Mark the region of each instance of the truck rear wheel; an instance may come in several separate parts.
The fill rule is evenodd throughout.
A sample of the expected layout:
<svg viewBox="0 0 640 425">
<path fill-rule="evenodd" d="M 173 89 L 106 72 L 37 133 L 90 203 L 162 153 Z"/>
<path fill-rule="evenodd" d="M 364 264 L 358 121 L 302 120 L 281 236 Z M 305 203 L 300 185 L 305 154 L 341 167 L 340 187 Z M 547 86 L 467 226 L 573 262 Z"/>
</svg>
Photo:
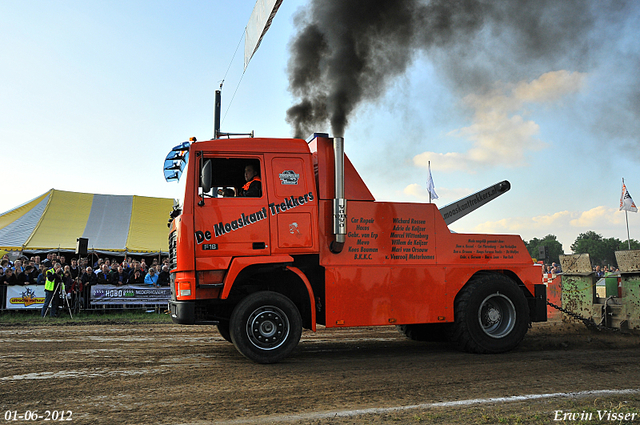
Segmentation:
<svg viewBox="0 0 640 425">
<path fill-rule="evenodd" d="M 522 291 L 514 281 L 502 274 L 487 274 L 473 279 L 458 295 L 455 306 L 455 321 L 450 338 L 451 342 L 459 349 L 470 352 L 481 353 L 497 353 L 504 352 L 514 349 L 523 339 L 528 329 L 529 323 L 529 310 L 527 302 Z"/>
<path fill-rule="evenodd" d="M 250 295 L 241 301 L 235 308 L 231 316 L 229 329 L 231 339 L 237 350 L 247 358 L 258 363 L 276 363 L 289 355 L 299 342 L 302 331 L 302 322 L 300 314 L 296 306 L 290 299 L 279 293 L 268 291 L 262 291 Z"/>
</svg>

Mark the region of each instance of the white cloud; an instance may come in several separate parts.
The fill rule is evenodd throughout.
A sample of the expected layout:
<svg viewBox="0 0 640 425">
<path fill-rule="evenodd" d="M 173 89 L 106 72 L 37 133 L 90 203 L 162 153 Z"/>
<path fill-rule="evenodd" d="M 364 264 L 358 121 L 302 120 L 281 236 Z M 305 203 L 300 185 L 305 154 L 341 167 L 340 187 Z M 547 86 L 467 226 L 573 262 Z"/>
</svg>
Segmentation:
<svg viewBox="0 0 640 425">
<path fill-rule="evenodd" d="M 476 226 L 472 231 L 483 233 L 499 233 L 504 232 L 508 233 L 519 232 L 526 229 L 533 231 L 546 231 L 553 228 L 567 226 L 572 217 L 576 216 L 576 212 L 563 211 L 552 214 L 532 217 L 516 217 L 494 221 L 489 221 Z"/>
<path fill-rule="evenodd" d="M 462 170 L 473 173 L 479 168 L 498 165 L 510 167 L 526 166 L 526 152 L 544 149 L 548 144 L 536 138 L 540 130 L 538 124 L 522 117 L 526 114 L 525 104 L 530 103 L 556 102 L 569 94 L 577 92 L 583 87 L 587 74 L 562 70 L 546 73 L 531 82 L 522 81 L 514 85 L 502 85 L 485 94 L 472 94 L 465 97 L 463 102 L 474 110 L 473 123 L 469 126 L 452 131 L 448 135 L 467 139 L 474 144 L 467 152 L 450 152 L 446 153 L 426 152 L 416 155 L 413 159 L 416 166 L 425 167 L 430 160 L 433 169 L 443 171 Z"/>
<path fill-rule="evenodd" d="M 425 187 L 421 186 L 418 184 L 414 183 L 409 185 L 403 189 L 403 193 L 417 198 L 421 200 L 428 200 L 428 193 Z"/>
<path fill-rule="evenodd" d="M 592 230 L 606 238 L 615 237 L 626 240 L 626 231 L 624 214 L 617 209 L 603 206 L 598 206 L 586 211 L 561 211 L 546 215 L 531 217 L 515 217 L 481 223 L 469 230 L 475 233 L 514 233 L 521 234 L 523 238 L 528 240 L 534 237 L 541 238 L 549 234 L 556 235 L 563 246 L 566 252 L 580 233 Z"/>
<path fill-rule="evenodd" d="M 519 82 L 513 90 L 514 98 L 524 102 L 547 102 L 560 100 L 564 96 L 573 93 L 579 92 L 584 85 L 586 80 L 586 74 L 578 72 L 571 72 L 563 70 L 543 74 L 541 77 L 529 83 L 523 82 Z"/>
<path fill-rule="evenodd" d="M 616 208 L 608 208 L 603 206 L 599 206 L 590 210 L 583 212 L 577 217 L 568 223 L 573 227 L 584 228 L 588 228 L 601 225 L 605 223 L 612 225 L 621 225 L 625 222 L 623 214 L 616 214 L 620 211 Z"/>
</svg>

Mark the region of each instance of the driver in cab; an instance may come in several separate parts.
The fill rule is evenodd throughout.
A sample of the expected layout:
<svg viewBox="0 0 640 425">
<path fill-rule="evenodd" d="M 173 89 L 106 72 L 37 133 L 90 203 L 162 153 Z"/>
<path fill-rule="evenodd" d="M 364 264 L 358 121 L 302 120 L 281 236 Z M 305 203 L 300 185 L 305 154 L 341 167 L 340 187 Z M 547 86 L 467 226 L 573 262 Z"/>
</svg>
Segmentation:
<svg viewBox="0 0 640 425">
<path fill-rule="evenodd" d="M 246 182 L 238 191 L 236 195 L 232 189 L 219 189 L 218 194 L 225 197 L 232 197 L 236 196 L 241 197 L 261 197 L 262 193 L 261 186 L 261 180 L 258 171 L 250 164 L 245 166 L 244 173 L 244 178 Z"/>
</svg>

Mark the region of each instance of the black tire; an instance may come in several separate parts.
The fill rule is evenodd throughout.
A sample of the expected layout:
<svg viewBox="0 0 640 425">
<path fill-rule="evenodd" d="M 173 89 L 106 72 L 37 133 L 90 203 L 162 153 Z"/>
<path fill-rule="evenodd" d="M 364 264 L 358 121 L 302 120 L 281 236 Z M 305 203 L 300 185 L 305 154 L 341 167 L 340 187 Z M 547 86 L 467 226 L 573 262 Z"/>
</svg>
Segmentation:
<svg viewBox="0 0 640 425">
<path fill-rule="evenodd" d="M 456 348 L 464 351 L 478 353 L 500 353 L 514 349 L 523 339 L 528 329 L 530 323 L 528 303 L 522 291 L 514 281 L 502 274 L 486 274 L 473 279 L 458 295 L 455 304 L 455 322 L 449 338 Z"/>
<path fill-rule="evenodd" d="M 217 329 L 220 334 L 226 341 L 231 342 L 232 342 L 230 334 L 229 325 L 229 321 L 221 321 L 216 325 Z"/>
<path fill-rule="evenodd" d="M 440 342 L 444 342 L 448 340 L 448 336 L 449 326 L 446 324 L 439 324 L 419 324 L 403 325 L 397 326 L 397 329 L 408 338 L 415 341 Z"/>
<path fill-rule="evenodd" d="M 233 343 L 239 352 L 252 361 L 265 364 L 278 362 L 288 356 L 298 344 L 302 331 L 302 322 L 300 314 L 294 303 L 284 295 L 269 291 L 263 291 L 249 295 L 236 306 L 230 318 L 230 335 Z"/>
</svg>

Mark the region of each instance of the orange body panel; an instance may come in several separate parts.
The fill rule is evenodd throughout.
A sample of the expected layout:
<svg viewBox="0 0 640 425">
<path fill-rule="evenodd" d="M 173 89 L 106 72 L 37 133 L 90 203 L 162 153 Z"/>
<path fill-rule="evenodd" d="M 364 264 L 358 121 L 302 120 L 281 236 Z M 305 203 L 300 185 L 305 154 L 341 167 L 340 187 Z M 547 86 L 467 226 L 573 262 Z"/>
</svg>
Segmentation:
<svg viewBox="0 0 640 425">
<path fill-rule="evenodd" d="M 508 270 L 519 276 L 533 295 L 533 284 L 539 283 L 540 277 L 520 237 L 512 235 L 483 235 L 450 233 L 435 204 L 421 204 L 350 201 L 348 205 L 347 240 L 341 254 L 332 253 L 329 249 L 331 220 L 322 220 L 320 264 L 326 268 L 326 326 L 353 326 L 445 322 L 453 321 L 453 305 L 456 294 L 475 273 L 481 270 Z M 331 217 L 331 201 L 320 201 L 321 217 Z"/>
</svg>

